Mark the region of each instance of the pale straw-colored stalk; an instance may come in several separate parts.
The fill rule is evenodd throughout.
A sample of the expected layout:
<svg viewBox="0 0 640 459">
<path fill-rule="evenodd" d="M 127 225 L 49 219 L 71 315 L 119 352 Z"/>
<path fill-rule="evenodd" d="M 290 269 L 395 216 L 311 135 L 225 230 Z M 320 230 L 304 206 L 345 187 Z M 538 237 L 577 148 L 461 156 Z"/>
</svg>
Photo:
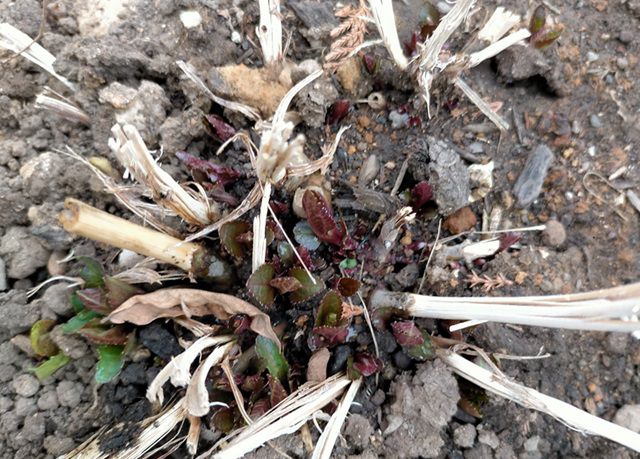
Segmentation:
<svg viewBox="0 0 640 459">
<path fill-rule="evenodd" d="M 318 440 L 312 455 L 311 459 L 330 459 L 334 447 L 349 410 L 363 382 L 363 377 L 353 381 L 344 395 L 337 408 L 330 419 Z"/>
<path fill-rule="evenodd" d="M 113 153 L 120 163 L 130 172 L 137 182 L 145 186 L 152 195 L 154 200 L 173 211 L 189 223 L 200 226 L 204 226 L 218 219 L 220 215 L 218 204 L 208 199 L 203 189 L 197 193 L 190 188 L 182 186 L 160 167 L 151 155 L 137 129 L 131 125 L 122 126 L 115 124 L 111 130 L 113 137 L 109 139 L 108 144 Z"/>
<path fill-rule="evenodd" d="M 640 324 L 636 317 L 640 309 L 640 282 L 608 289 L 576 294 L 526 297 L 440 297 L 419 295 L 408 293 L 397 293 L 379 290 L 372 295 L 371 304 L 374 308 L 389 306 L 399 308 L 409 316 L 449 320 L 481 320 L 522 325 L 583 330 L 626 332 L 640 331 Z"/>
<path fill-rule="evenodd" d="M 72 121 L 81 123 L 88 126 L 91 124 L 91 119 L 86 113 L 74 104 L 71 101 L 47 86 L 45 86 L 43 91 L 37 96 L 34 104 L 36 108 L 50 111 L 65 119 Z"/>
<path fill-rule="evenodd" d="M 257 35 L 262 49 L 265 66 L 275 64 L 283 60 L 282 37 L 282 30 L 280 4 L 280 0 L 258 0 L 259 5 L 260 17 L 259 25 L 256 29 L 256 35 Z"/>
<path fill-rule="evenodd" d="M 369 0 L 368 4 L 379 32 L 384 44 L 397 66 L 402 70 L 408 68 L 409 62 L 405 55 L 399 39 L 396 27 L 394 11 L 393 10 L 392 0 Z"/>
<path fill-rule="evenodd" d="M 216 459 L 232 459 L 239 458 L 277 437 L 295 432 L 316 413 L 340 395 L 351 382 L 345 375 L 335 375 L 320 383 L 306 383 L 253 423 L 223 439 L 211 450 L 201 455 L 199 459 L 212 457 Z M 214 451 L 223 444 L 223 448 L 216 452 Z"/>
<path fill-rule="evenodd" d="M 56 59 L 52 54 L 39 44 L 35 42 L 29 36 L 10 24 L 3 22 L 0 26 L 0 47 L 11 51 L 15 53 L 20 53 L 24 57 L 37 65 L 60 81 L 70 89 L 75 90 L 74 85 L 64 77 L 58 74 L 54 69 L 53 65 Z"/>
<path fill-rule="evenodd" d="M 147 227 L 141 226 L 105 212 L 72 198 L 66 198 L 65 203 L 65 208 L 58 217 L 67 232 L 122 249 L 126 249 L 179 267 L 190 273 L 194 267 L 195 258 L 204 251 L 199 244 L 187 242 Z"/>
<path fill-rule="evenodd" d="M 442 350 L 437 354 L 455 373 L 481 387 L 525 407 L 539 411 L 552 416 L 569 427 L 585 434 L 596 435 L 604 437 L 634 450 L 640 452 L 640 434 L 618 425 L 592 415 L 569 404 L 512 381 L 504 374 L 488 370 L 476 364 L 453 352 Z"/>
</svg>

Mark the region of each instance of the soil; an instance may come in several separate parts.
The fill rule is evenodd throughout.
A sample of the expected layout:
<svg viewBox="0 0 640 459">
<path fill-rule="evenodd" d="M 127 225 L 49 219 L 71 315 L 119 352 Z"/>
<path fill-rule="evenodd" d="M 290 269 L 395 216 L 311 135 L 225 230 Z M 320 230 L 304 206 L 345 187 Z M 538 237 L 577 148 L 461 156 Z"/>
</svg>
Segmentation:
<svg viewBox="0 0 640 459">
<path fill-rule="evenodd" d="M 358 64 L 356 73 L 340 72 L 298 101 L 297 109 L 308 119 L 297 129 L 307 137 L 306 152 L 316 158 L 341 125 L 349 125 L 329 172 L 335 207 L 350 228 L 359 220 L 374 225 L 380 215 L 399 206 L 389 195 L 405 159 L 411 164 L 399 190 L 404 192 L 423 179 L 436 183 L 436 206 L 426 208 L 400 237 L 403 256 L 364 278 L 366 287 L 379 286 L 416 292 L 425 263 L 410 243 L 434 240 L 438 226 L 437 209 L 446 216 L 458 209 L 469 163 L 495 161 L 494 184 L 488 195 L 472 204 L 463 221 L 450 221 L 444 228 L 480 227 L 487 216 L 502 212 L 499 228 L 514 228 L 554 221 L 546 233 L 524 233 L 518 244 L 475 269 L 494 278 L 500 274 L 515 282 L 488 293 L 499 296 L 579 292 L 637 281 L 640 270 L 639 212 L 627 203 L 615 205 L 616 192 L 589 171 L 606 178 L 623 167 L 623 173 L 609 182 L 618 190 L 638 189 L 638 109 L 640 7 L 636 1 L 552 1 L 565 28 L 560 40 L 545 51 L 507 52 L 467 73 L 464 80 L 489 101 L 503 103 L 500 112 L 514 128 L 501 135 L 479 111 L 450 86 L 435 87 L 430 120 L 411 85 L 377 48 L 380 69 L 372 77 Z M 144 397 L 146 388 L 164 362 L 181 350 L 170 326 L 153 324 L 138 332 L 141 346 L 115 381 L 96 388 L 93 377 L 96 355 L 80 337 L 65 343 L 73 361 L 42 384 L 27 371 L 37 363 L 22 339 L 36 320 L 47 317 L 63 323 L 71 313 L 64 301 L 64 290 L 54 284 L 28 298 L 25 292 L 54 275 L 77 275 L 77 262 L 57 264 L 69 252 L 113 261 L 118 251 L 68 236 L 55 219 L 67 195 L 136 221 L 80 162 L 64 154 L 66 146 L 86 157 L 112 157 L 106 142 L 115 119 L 135 124 L 150 148 L 162 148 L 161 164 L 179 180 L 189 180 L 188 172 L 175 155 L 180 150 L 209 159 L 217 149 L 202 125 L 203 114 L 223 115 L 238 128 L 248 127 L 247 121 L 216 106 L 183 76 L 174 61 L 190 62 L 204 79 L 212 67 L 234 64 L 258 67 L 262 64 L 254 30 L 258 15 L 257 1 L 154 0 L 105 1 L 51 0 L 46 3 L 46 24 L 40 43 L 57 57 L 55 69 L 77 85 L 74 93 L 22 57 L 3 62 L 0 72 L 0 312 L 0 457 L 13 458 L 54 457 L 67 453 L 102 427 L 125 421 L 124 432 L 151 412 Z M 357 398 L 335 451 L 336 457 L 446 457 L 450 458 L 637 457 L 617 444 L 577 433 L 551 418 L 489 395 L 480 419 L 457 407 L 458 395 L 473 392 L 438 361 L 415 365 L 387 332 L 377 335 L 386 365 L 377 383 L 371 376 Z M 465 340 L 487 350 L 517 355 L 552 354 L 546 360 L 503 360 L 502 369 L 515 380 L 609 420 L 640 402 L 640 343 L 629 335 L 565 331 L 487 324 L 465 332 Z M 312 0 L 284 2 L 284 25 L 293 34 L 287 56 L 293 63 L 315 58 L 328 46 L 327 33 L 336 23 L 331 10 Z M 453 296 L 484 295 L 464 281 L 466 266 L 453 271 L 436 257 L 422 293 Z M 542 143 L 554 154 L 548 169 L 538 172 L 542 187 L 528 203 L 516 202 L 513 190 L 530 154 Z M 86 127 L 34 107 L 34 99 L 47 85 L 73 99 L 92 119 Z M 0 0 L 0 22 L 9 22 L 33 38 L 39 32 L 41 2 Z M 327 107 L 337 99 L 361 100 L 374 90 L 384 94 L 387 106 L 379 110 L 358 102 L 338 125 L 324 125 Z M 249 157 L 238 145 L 217 159 L 251 176 Z M 499 4 L 527 16 L 523 3 L 482 1 L 470 24 L 475 26 Z M 272 445 L 296 458 L 306 456 L 299 434 L 275 440 Z M 197 27 L 185 29 L 179 13 L 195 9 L 203 19 Z M 330 368 L 340 369 L 353 346 L 334 348 Z M 254 182 L 246 178 L 226 191 L 243 198 Z M 432 156 L 439 147 L 454 155 L 455 168 Z M 358 323 L 358 346 L 372 346 L 363 324 Z M 254 457 L 279 456 L 272 447 L 264 447 Z M 113 450 L 128 440 L 114 435 L 107 446 Z M 463 45 L 471 36 L 459 33 L 454 44 Z M 204 431 L 204 445 L 215 440 L 214 432 Z M 435 332 L 437 323 L 419 320 L 419 324 Z M 242 282 L 232 292 L 247 299 Z M 321 276 L 331 277 L 336 271 L 330 266 Z"/>
</svg>

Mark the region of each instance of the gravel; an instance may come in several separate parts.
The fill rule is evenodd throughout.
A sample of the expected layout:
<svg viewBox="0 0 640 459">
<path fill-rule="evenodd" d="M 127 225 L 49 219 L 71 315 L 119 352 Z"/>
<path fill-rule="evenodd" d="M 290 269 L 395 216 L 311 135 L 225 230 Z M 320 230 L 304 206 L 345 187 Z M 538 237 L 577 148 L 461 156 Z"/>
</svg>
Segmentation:
<svg viewBox="0 0 640 459">
<path fill-rule="evenodd" d="M 80 404 L 81 398 L 83 390 L 83 385 L 75 382 L 65 380 L 59 383 L 56 389 L 57 396 L 60 404 L 70 408 L 74 408 Z"/>
<path fill-rule="evenodd" d="M 30 415 L 38 411 L 36 400 L 32 398 L 17 397 L 15 401 L 15 413 L 20 417 L 25 417 Z"/>
<path fill-rule="evenodd" d="M 546 145 L 541 144 L 532 151 L 528 157 L 520 175 L 516 182 L 513 190 L 519 207 L 525 208 L 537 198 L 541 191 L 543 183 L 554 155 Z"/>
<path fill-rule="evenodd" d="M 635 432 L 640 433 L 640 404 L 629 404 L 621 407 L 616 413 L 614 417 L 613 422 L 624 427 L 629 429 Z"/>
<path fill-rule="evenodd" d="M 15 391 L 19 396 L 26 397 L 31 397 L 36 394 L 40 386 L 38 379 L 34 376 L 30 374 L 21 374 L 13 379 L 13 387 Z"/>
<path fill-rule="evenodd" d="M 551 220 L 546 223 L 546 227 L 543 233 L 543 240 L 546 245 L 550 247 L 559 247 L 563 245 L 566 240 L 566 231 L 562 223 L 556 220 Z"/>
<path fill-rule="evenodd" d="M 40 410 L 43 411 L 53 410 L 59 407 L 59 404 L 56 391 L 54 390 L 50 390 L 45 392 L 38 398 L 37 405 Z"/>
<path fill-rule="evenodd" d="M 466 424 L 461 426 L 454 430 L 453 435 L 453 440 L 455 445 L 461 448 L 470 448 L 474 445 L 476 437 L 477 432 L 474 426 L 470 424 Z"/>
<path fill-rule="evenodd" d="M 41 311 L 35 303 L 27 304 L 26 292 L 14 290 L 7 293 L 0 294 L 0 317 L 2 317 L 2 321 L 0 321 L 0 341 L 5 341 L 9 338 L 15 335 L 29 330 L 33 323 L 40 319 Z M 3 360 L 0 356 L 0 364 Z"/>
<path fill-rule="evenodd" d="M 7 273 L 9 278 L 18 279 L 24 279 L 30 276 L 40 268 L 45 267 L 48 261 L 50 253 L 41 243 L 36 237 L 32 236 L 25 227 L 10 227 L 0 241 L 0 254 L 7 262 Z"/>
</svg>

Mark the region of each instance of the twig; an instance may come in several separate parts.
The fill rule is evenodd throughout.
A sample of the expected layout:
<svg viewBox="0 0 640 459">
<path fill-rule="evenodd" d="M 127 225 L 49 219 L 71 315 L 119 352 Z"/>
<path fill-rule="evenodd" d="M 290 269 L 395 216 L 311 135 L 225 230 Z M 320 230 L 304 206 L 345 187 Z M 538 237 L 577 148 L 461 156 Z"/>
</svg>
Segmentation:
<svg viewBox="0 0 640 459">
<path fill-rule="evenodd" d="M 69 100 L 47 86 L 45 86 L 43 92 L 37 96 L 34 104 L 36 108 L 43 109 L 51 111 L 68 120 L 81 123 L 87 126 L 91 126 L 91 118 L 82 110 Z"/>
<path fill-rule="evenodd" d="M 438 224 L 438 228 L 436 238 L 434 244 L 427 260 L 418 290 L 418 294 L 420 294 L 424 285 L 428 271 L 428 268 L 432 259 L 433 255 L 437 249 L 437 247 L 441 231 L 442 219 L 440 219 Z"/>
<path fill-rule="evenodd" d="M 56 59 L 52 54 L 21 31 L 8 23 L 2 23 L 0 26 L 0 47 L 10 50 L 24 57 L 39 66 L 64 84 L 72 90 L 75 90 L 74 85 L 64 77 L 58 74 L 54 69 L 53 65 Z"/>
<path fill-rule="evenodd" d="M 583 433 L 602 436 L 636 451 L 640 451 L 640 434 L 592 415 L 567 403 L 543 394 L 535 390 L 519 384 L 509 379 L 505 375 L 489 371 L 454 353 L 448 351 L 438 350 L 439 357 L 459 375 L 487 390 L 525 407 L 543 412 L 552 416 L 569 427 Z"/>
<path fill-rule="evenodd" d="M 484 320 L 504 323 L 556 328 L 602 331 L 633 332 L 640 330 L 640 323 L 637 317 L 640 299 L 640 282 L 623 286 L 577 294 L 525 297 L 439 297 L 418 295 L 409 293 L 396 293 L 379 290 L 372 295 L 370 303 L 375 308 L 386 306 L 398 307 L 411 316 L 451 320 Z"/>
<path fill-rule="evenodd" d="M 458 76 L 454 79 L 454 83 L 471 101 L 477 107 L 501 130 L 505 131 L 509 129 L 509 124 L 498 114 L 481 98 L 479 94 L 472 89 L 464 80 Z"/>
<path fill-rule="evenodd" d="M 381 37 L 389 53 L 398 67 L 402 70 L 408 68 L 409 62 L 405 56 L 398 35 L 395 22 L 395 17 L 391 0 L 369 0 L 369 6 Z"/>
<path fill-rule="evenodd" d="M 280 0 L 258 0 L 260 12 L 260 22 L 258 27 L 256 27 L 256 32 L 262 49 L 265 66 L 276 64 L 281 61 L 283 57 L 282 48 L 282 29 L 280 7 Z"/>
</svg>

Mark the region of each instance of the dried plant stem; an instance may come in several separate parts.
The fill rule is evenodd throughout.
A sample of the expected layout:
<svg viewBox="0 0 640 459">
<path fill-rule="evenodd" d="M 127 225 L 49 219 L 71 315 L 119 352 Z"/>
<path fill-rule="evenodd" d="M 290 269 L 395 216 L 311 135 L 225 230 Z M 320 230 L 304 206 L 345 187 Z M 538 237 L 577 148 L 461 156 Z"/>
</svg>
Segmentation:
<svg viewBox="0 0 640 459">
<path fill-rule="evenodd" d="M 91 120 L 88 115 L 69 100 L 47 86 L 44 89 L 36 98 L 34 107 L 51 111 L 68 120 L 78 122 L 88 126 L 91 124 Z"/>
<path fill-rule="evenodd" d="M 372 296 L 371 303 L 373 307 L 391 306 L 401 309 L 411 316 L 452 320 L 484 320 L 505 323 L 556 328 L 602 331 L 633 332 L 640 330 L 640 322 L 627 319 L 636 317 L 640 307 L 640 282 L 613 288 L 577 294 L 529 297 L 473 297 L 469 298 L 453 297 L 437 297 L 382 291 L 375 292 Z"/>
<path fill-rule="evenodd" d="M 127 249 L 140 254 L 158 259 L 163 262 L 177 266 L 190 273 L 194 267 L 194 258 L 203 252 L 202 247 L 195 243 L 186 242 L 146 227 L 141 226 L 115 216 L 72 198 L 66 198 L 65 203 L 65 210 L 60 214 L 59 218 L 65 230 L 73 234 L 122 249 Z"/>
<path fill-rule="evenodd" d="M 0 26 L 0 48 L 4 48 L 19 54 L 39 66 L 67 86 L 71 90 L 75 89 L 74 85 L 64 77 L 58 74 L 54 69 L 53 64 L 56 59 L 51 53 L 20 30 L 7 23 L 2 23 Z"/>
<path fill-rule="evenodd" d="M 351 382 L 345 375 L 335 375 L 320 383 L 312 384 L 307 383 L 289 396 L 252 424 L 232 434 L 224 439 L 211 450 L 201 455 L 199 459 L 211 457 L 218 459 L 232 459 L 239 458 L 269 441 L 282 435 L 293 433 L 299 429 L 316 412 L 321 409 L 341 394 Z M 230 441 L 220 451 L 214 454 L 215 449 L 224 441 Z"/>
<path fill-rule="evenodd" d="M 523 28 L 493 43 L 480 51 L 471 54 L 468 59 L 467 66 L 469 68 L 477 66 L 482 62 L 498 54 L 513 45 L 514 45 L 531 36 L 529 30 Z"/>
<path fill-rule="evenodd" d="M 260 12 L 260 21 L 259 25 L 256 29 L 256 35 L 257 35 L 262 49 L 265 65 L 271 65 L 279 62 L 283 59 L 282 44 L 282 29 L 280 7 L 280 0 L 258 0 Z"/>
<path fill-rule="evenodd" d="M 266 255 L 266 225 L 269 200 L 271 196 L 271 183 L 269 182 L 264 183 L 260 212 L 254 219 L 253 226 L 253 239 L 252 262 L 252 272 L 254 272 L 265 263 Z"/>
<path fill-rule="evenodd" d="M 552 416 L 569 427 L 586 434 L 598 435 L 609 439 L 636 451 L 640 451 L 640 434 L 592 415 L 569 404 L 512 381 L 504 375 L 489 371 L 457 354 L 447 351 L 439 350 L 439 357 L 459 375 L 491 392 L 506 398 L 522 406 L 540 411 Z"/>
<path fill-rule="evenodd" d="M 314 450 L 311 459 L 330 459 L 334 447 L 351 405 L 364 379 L 360 378 L 352 382 L 329 421 L 317 442 Z"/>
<path fill-rule="evenodd" d="M 408 67 L 409 62 L 405 56 L 398 35 L 395 22 L 395 17 L 391 0 L 369 0 L 369 6 L 381 37 L 389 53 L 398 67 L 403 70 Z"/>
<path fill-rule="evenodd" d="M 419 70 L 418 81 L 422 87 L 424 92 L 424 96 L 428 107 L 430 100 L 430 90 L 434 75 L 434 70 L 438 67 L 446 66 L 446 63 L 441 63 L 439 59 L 440 54 L 443 47 L 446 42 L 468 15 L 476 0 L 458 0 L 451 10 L 440 22 L 431 37 L 427 39 L 424 45 L 421 49 L 418 59 L 418 66 Z"/>
<path fill-rule="evenodd" d="M 463 80 L 459 76 L 454 79 L 454 83 L 471 101 L 477 107 L 502 131 L 507 131 L 510 127 L 508 123 L 485 102 L 476 91 L 475 91 Z"/>
</svg>

